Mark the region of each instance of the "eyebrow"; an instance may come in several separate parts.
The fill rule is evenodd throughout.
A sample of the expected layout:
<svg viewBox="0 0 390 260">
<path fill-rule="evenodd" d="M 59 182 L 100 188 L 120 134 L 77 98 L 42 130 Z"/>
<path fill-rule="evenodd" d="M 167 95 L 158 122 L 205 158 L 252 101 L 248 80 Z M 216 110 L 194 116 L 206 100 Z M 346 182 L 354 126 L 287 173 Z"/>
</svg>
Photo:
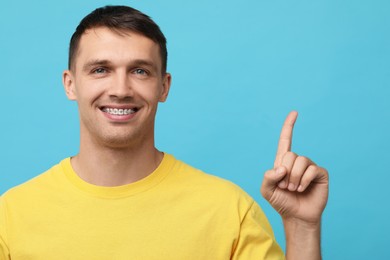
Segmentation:
<svg viewBox="0 0 390 260">
<path fill-rule="evenodd" d="M 88 61 L 86 64 L 85 63 L 82 69 L 84 71 L 88 71 L 94 67 L 101 66 L 111 66 L 112 64 L 113 63 L 108 60 L 104 59 L 96 59 Z M 133 67 L 141 66 L 145 66 L 150 68 L 156 71 L 157 73 L 157 67 L 155 63 L 150 60 L 142 59 L 135 59 L 137 60 L 133 60 L 127 65 Z"/>
<path fill-rule="evenodd" d="M 88 71 L 92 68 L 98 66 L 107 66 L 111 64 L 112 63 L 107 60 L 100 60 L 98 59 L 94 60 L 88 61 L 86 64 L 85 63 L 82 69 L 84 71 Z"/>
<path fill-rule="evenodd" d="M 133 61 L 132 60 L 132 64 L 135 66 L 145 66 L 150 67 L 157 71 L 157 67 L 155 63 L 149 60 L 141 59 L 137 59 Z"/>
</svg>

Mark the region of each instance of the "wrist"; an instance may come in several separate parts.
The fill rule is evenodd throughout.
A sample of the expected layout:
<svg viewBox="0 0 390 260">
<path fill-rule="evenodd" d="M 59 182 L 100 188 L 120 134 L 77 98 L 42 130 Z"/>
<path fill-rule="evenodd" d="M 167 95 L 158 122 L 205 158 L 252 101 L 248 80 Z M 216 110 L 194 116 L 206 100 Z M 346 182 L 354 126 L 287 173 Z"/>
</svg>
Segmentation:
<svg viewBox="0 0 390 260">
<path fill-rule="evenodd" d="M 295 232 L 300 231 L 298 232 L 303 232 L 304 234 L 308 234 L 320 232 L 321 228 L 321 221 L 320 219 L 316 221 L 305 221 L 300 219 L 294 218 L 283 218 L 283 224 L 285 228 L 285 230 L 292 230 Z"/>
<path fill-rule="evenodd" d="M 313 222 L 309 222 L 303 221 L 299 219 L 294 219 L 290 218 L 288 219 L 283 219 L 284 229 L 285 227 L 286 243 L 286 255 L 288 260 L 297 259 L 321 259 L 320 239 L 321 227 L 321 221 Z"/>
</svg>

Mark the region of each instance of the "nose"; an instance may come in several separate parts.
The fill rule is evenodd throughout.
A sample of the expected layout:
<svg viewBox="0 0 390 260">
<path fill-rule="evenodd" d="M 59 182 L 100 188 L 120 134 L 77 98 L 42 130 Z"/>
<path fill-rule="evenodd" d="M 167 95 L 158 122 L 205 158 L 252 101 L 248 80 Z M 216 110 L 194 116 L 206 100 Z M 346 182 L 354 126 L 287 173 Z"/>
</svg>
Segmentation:
<svg viewBox="0 0 390 260">
<path fill-rule="evenodd" d="M 112 97 L 121 98 L 119 99 L 127 98 L 133 96 L 133 90 L 129 76 L 128 76 L 126 71 L 118 71 L 115 75 L 112 83 L 109 89 L 109 95 Z"/>
</svg>

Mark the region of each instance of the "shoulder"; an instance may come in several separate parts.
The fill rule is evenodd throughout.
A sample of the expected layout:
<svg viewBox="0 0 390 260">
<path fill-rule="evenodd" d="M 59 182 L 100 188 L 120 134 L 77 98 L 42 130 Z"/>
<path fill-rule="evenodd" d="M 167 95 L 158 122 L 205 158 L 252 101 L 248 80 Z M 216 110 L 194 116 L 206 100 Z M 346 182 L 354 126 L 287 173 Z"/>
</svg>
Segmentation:
<svg viewBox="0 0 390 260">
<path fill-rule="evenodd" d="M 261 230 L 258 232 L 264 232 L 264 236 L 271 238 L 273 237 L 272 229 L 263 211 L 257 202 L 239 186 L 228 180 L 204 172 L 181 161 L 177 160 L 172 170 L 173 174 L 169 175 L 172 179 L 176 180 L 175 189 L 179 191 L 180 195 L 176 196 L 176 200 L 181 200 L 182 198 L 191 203 L 191 207 L 196 209 L 197 212 L 205 212 L 221 217 L 219 221 L 226 224 L 226 226 L 235 227 L 239 230 Z"/>
<path fill-rule="evenodd" d="M 68 157 L 46 171 L 25 182 L 14 187 L 5 192 L 1 197 L 5 201 L 15 202 L 21 199 L 25 200 L 29 198 L 33 198 L 35 195 L 40 194 L 44 195 L 43 193 L 47 191 L 55 188 L 56 179 L 62 175 L 61 163 L 68 159 Z"/>
<path fill-rule="evenodd" d="M 249 208 L 254 203 L 254 199 L 247 194 L 241 187 L 230 181 L 203 171 L 192 166 L 182 161 L 174 159 L 176 160 L 171 173 L 170 177 L 180 184 L 193 192 L 199 196 L 207 197 L 210 201 L 212 199 L 218 202 L 222 202 L 226 201 L 235 202 Z"/>
</svg>

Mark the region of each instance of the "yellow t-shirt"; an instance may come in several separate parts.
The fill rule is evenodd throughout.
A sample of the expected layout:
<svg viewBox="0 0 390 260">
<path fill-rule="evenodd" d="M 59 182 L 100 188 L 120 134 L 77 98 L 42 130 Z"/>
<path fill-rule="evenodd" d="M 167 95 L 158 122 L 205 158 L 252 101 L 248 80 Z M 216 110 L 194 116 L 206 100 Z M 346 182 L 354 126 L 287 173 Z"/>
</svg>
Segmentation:
<svg viewBox="0 0 390 260">
<path fill-rule="evenodd" d="M 134 259 L 151 260 L 156 259 L 179 260 L 204 259 L 284 259 L 283 252 L 277 244 L 270 226 L 260 207 L 244 192 L 234 184 L 191 167 L 169 155 L 165 154 L 161 163 L 153 173 L 138 182 L 118 187 L 101 187 L 90 184 L 82 180 L 72 169 L 69 158 L 65 159 L 46 172 L 23 184 L 9 190 L 0 199 L 0 259 L 24 260 L 47 259 L 97 260 L 104 259 Z"/>
</svg>

